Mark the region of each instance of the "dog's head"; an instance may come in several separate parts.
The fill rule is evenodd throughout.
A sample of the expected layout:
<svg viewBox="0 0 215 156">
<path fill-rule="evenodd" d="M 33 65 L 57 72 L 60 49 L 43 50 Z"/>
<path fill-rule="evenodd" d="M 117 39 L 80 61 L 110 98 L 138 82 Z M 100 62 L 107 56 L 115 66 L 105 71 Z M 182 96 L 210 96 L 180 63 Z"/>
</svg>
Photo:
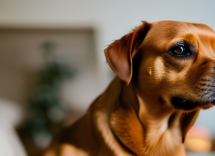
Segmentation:
<svg viewBox="0 0 215 156">
<path fill-rule="evenodd" d="M 156 100 L 177 110 L 190 111 L 200 108 L 206 109 L 211 107 L 215 102 L 215 32 L 207 25 L 172 21 L 158 21 L 160 22 L 150 23 L 144 22 L 132 32 L 115 41 L 104 51 L 108 62 L 113 70 L 127 85 L 132 82 L 143 97 L 149 100 Z"/>
</svg>

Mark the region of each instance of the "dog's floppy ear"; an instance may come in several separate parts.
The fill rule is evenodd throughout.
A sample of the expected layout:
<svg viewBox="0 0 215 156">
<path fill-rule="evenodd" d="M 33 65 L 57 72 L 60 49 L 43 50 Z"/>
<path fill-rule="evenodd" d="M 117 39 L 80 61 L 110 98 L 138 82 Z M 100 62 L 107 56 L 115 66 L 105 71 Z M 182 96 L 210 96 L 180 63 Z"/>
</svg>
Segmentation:
<svg viewBox="0 0 215 156">
<path fill-rule="evenodd" d="M 126 84 L 127 85 L 129 84 L 132 78 L 133 69 L 132 68 L 132 61 L 135 55 L 138 48 L 144 39 L 150 27 L 150 24 L 144 21 L 141 26 L 137 27 L 134 31 L 122 37 L 121 39 L 117 40 L 110 45 L 105 50 L 105 55 L 108 62 L 110 66 L 117 76 L 123 80 Z"/>
</svg>

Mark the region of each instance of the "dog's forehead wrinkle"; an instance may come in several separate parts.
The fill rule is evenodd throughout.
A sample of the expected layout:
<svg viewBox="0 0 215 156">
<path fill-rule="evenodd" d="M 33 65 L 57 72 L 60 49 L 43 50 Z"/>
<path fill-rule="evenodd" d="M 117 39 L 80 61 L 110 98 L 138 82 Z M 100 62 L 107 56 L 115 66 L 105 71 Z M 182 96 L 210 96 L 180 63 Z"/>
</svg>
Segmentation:
<svg viewBox="0 0 215 156">
<path fill-rule="evenodd" d="M 202 47 L 203 47 L 207 49 L 208 50 L 212 50 L 214 53 L 215 49 L 215 33 L 208 30 L 205 30 L 197 29 L 196 32 L 197 35 L 196 35 L 198 39 L 200 49 Z"/>
<path fill-rule="evenodd" d="M 206 42 L 201 44 L 200 43 L 199 48 L 200 46 L 198 54 L 200 59 L 205 61 L 206 60 L 208 61 L 206 62 L 213 61 L 215 60 L 215 43 L 213 44 L 207 44 Z"/>
<path fill-rule="evenodd" d="M 211 32 L 214 32 L 212 28 L 204 24 L 198 23 L 188 23 L 199 29 L 203 30 L 207 30 Z"/>
<path fill-rule="evenodd" d="M 195 23 L 191 23 L 194 27 L 196 31 L 196 32 L 204 34 L 210 34 L 208 35 L 214 34 L 214 32 L 212 28 L 204 24 Z"/>
<path fill-rule="evenodd" d="M 207 48 L 209 50 L 215 50 L 214 47 L 215 49 L 214 43 L 215 45 L 215 36 L 208 37 L 207 35 L 198 35 L 200 36 L 199 39 L 200 37 L 199 42 L 199 46 L 202 47 L 200 46 Z"/>
</svg>

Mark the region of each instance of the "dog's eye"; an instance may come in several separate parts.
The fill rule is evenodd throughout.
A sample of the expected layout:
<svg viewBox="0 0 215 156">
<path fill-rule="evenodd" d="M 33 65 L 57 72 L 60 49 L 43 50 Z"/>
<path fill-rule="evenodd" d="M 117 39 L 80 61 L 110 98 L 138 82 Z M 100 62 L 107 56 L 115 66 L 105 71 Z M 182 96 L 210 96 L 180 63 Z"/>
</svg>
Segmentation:
<svg viewBox="0 0 215 156">
<path fill-rule="evenodd" d="M 174 47 L 173 52 L 178 55 L 183 55 L 185 52 L 185 47 L 181 46 L 179 46 L 175 48 Z"/>
<path fill-rule="evenodd" d="M 179 44 L 177 45 L 172 48 L 171 48 L 169 52 L 173 55 L 182 56 L 186 56 L 191 54 L 189 48 L 187 47 L 183 44 Z"/>
</svg>

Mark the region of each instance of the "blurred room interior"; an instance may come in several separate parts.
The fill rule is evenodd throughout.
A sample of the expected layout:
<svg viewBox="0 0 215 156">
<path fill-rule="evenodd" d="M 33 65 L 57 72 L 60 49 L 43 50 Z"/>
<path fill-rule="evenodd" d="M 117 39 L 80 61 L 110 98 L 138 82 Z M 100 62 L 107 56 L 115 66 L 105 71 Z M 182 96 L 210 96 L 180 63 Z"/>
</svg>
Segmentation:
<svg viewBox="0 0 215 156">
<path fill-rule="evenodd" d="M 215 22 L 213 19 L 215 1 L 211 0 L 206 2 L 197 0 L 186 1 L 184 0 L 178 2 L 167 0 L 163 1 L 155 0 L 150 1 L 140 0 L 134 2 L 121 0 L 115 1 L 111 0 L 107 1 L 101 1 L 97 0 L 89 1 L 84 0 L 74 1 L 53 1 L 47 0 L 29 1 L 25 0 L 15 1 L 6 1 L 0 0 L 0 110 L 0 146 L 0 150 L 7 156 L 23 156 L 27 154 L 31 156 L 38 155 L 48 144 L 52 138 L 52 134 L 57 133 L 56 127 L 49 126 L 47 132 L 42 129 L 31 133 L 32 139 L 26 140 L 25 135 L 26 130 L 23 131 L 23 125 L 32 120 L 36 122 L 40 122 L 35 115 L 35 120 L 31 115 L 35 110 L 31 99 L 34 94 L 38 98 L 37 90 L 42 91 L 39 93 L 47 93 L 41 89 L 41 77 L 51 72 L 50 63 L 55 63 L 54 72 L 57 70 L 57 74 L 51 73 L 50 79 L 54 79 L 51 85 L 53 93 L 55 94 L 40 98 L 49 99 L 45 108 L 37 105 L 38 112 L 46 108 L 47 116 L 43 119 L 60 127 L 64 127 L 72 123 L 84 114 L 90 104 L 97 96 L 103 92 L 106 87 L 115 75 L 110 69 L 105 59 L 103 51 L 111 42 L 121 37 L 130 31 L 144 20 L 151 22 L 162 20 L 175 20 L 207 24 L 215 30 Z M 194 127 L 188 136 L 187 146 L 188 152 L 188 156 L 214 155 L 215 145 L 215 124 L 212 122 L 215 117 L 215 107 L 208 110 L 202 110 L 196 122 Z M 67 75 L 67 72 L 71 74 L 64 82 L 58 73 Z M 49 105 L 50 101 L 54 101 L 55 106 Z M 65 71 L 65 64 L 69 71 Z M 36 100 L 37 104 L 41 100 Z"/>
</svg>

